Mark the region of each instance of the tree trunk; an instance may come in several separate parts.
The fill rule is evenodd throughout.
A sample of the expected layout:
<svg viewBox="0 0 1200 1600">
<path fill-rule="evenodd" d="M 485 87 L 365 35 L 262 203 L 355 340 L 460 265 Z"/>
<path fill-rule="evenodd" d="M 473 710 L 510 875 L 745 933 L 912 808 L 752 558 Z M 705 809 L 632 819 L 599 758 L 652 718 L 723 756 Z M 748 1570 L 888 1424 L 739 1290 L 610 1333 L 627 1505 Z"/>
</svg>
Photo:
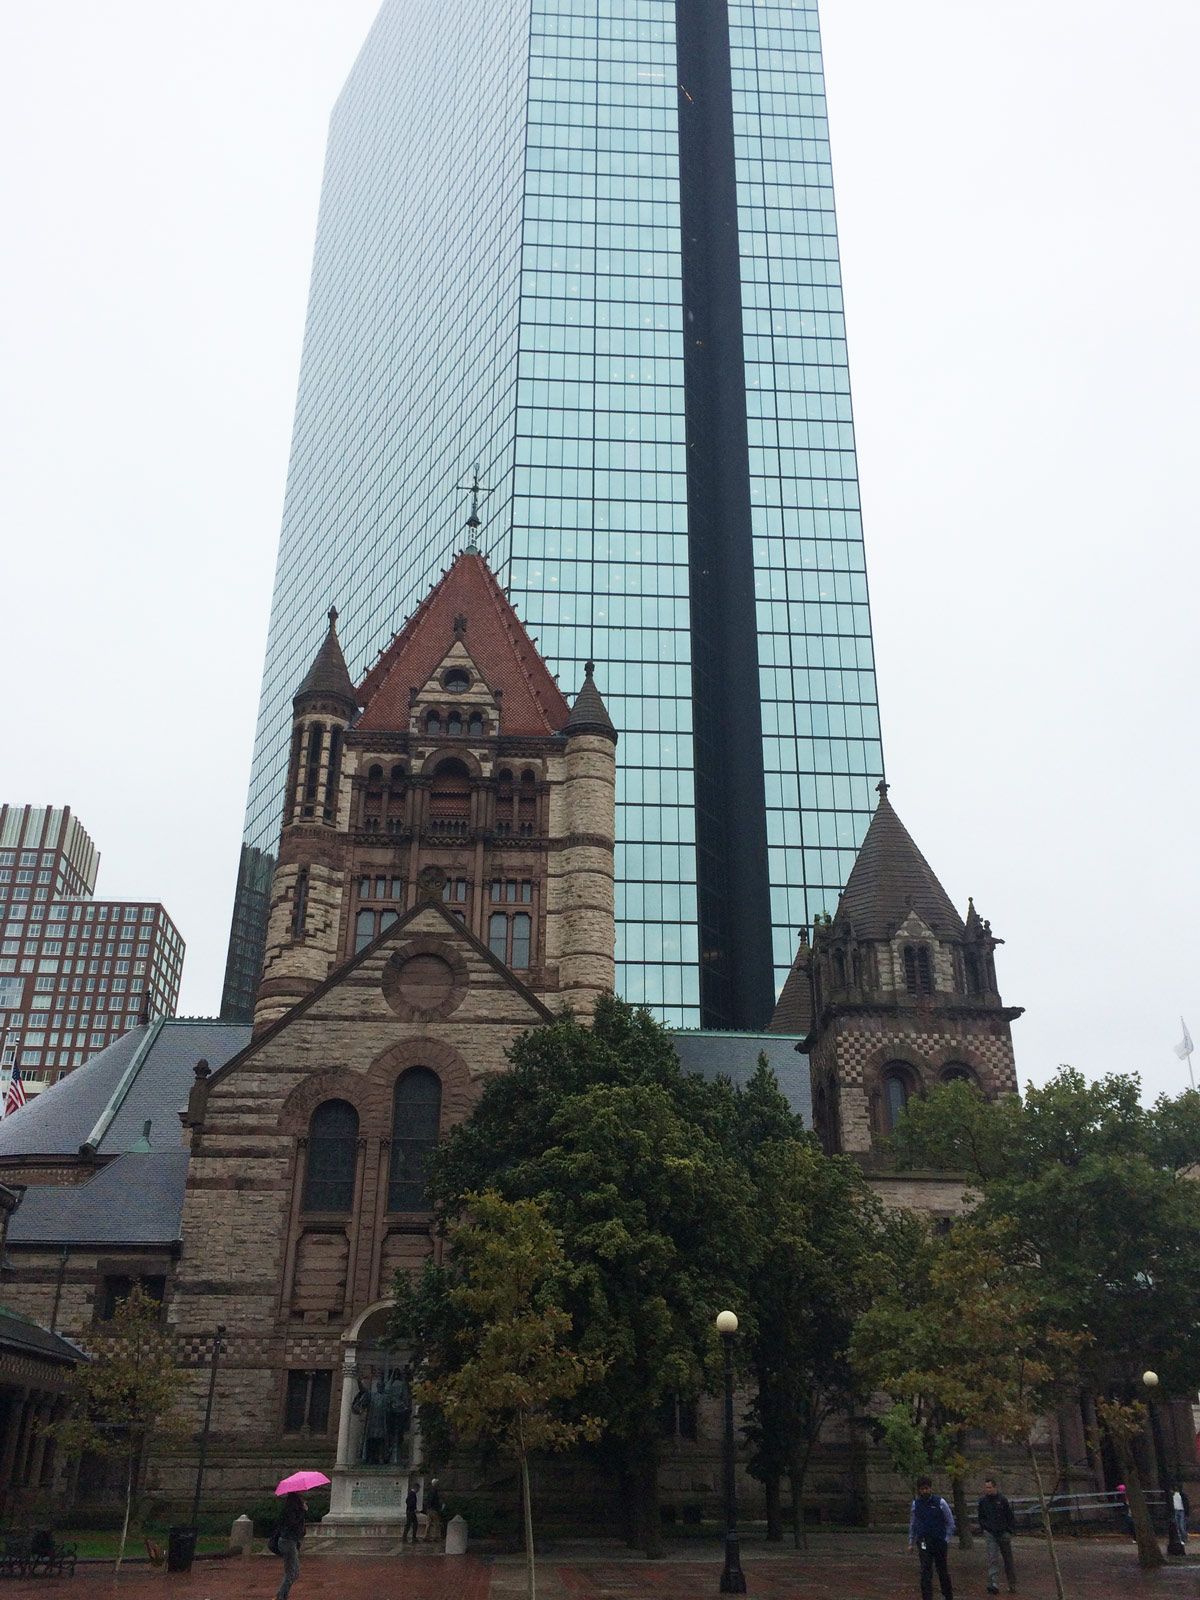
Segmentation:
<svg viewBox="0 0 1200 1600">
<path fill-rule="evenodd" d="M 1099 1441 L 1099 1425 L 1092 1391 L 1084 1389 L 1080 1397 L 1080 1406 L 1084 1427 L 1085 1447 L 1089 1464 L 1097 1493 L 1103 1493 L 1105 1489 L 1105 1480 Z"/>
<path fill-rule="evenodd" d="M 781 1506 L 780 1476 L 778 1472 L 769 1471 L 764 1474 L 764 1485 L 766 1509 L 767 1537 L 768 1542 L 781 1542 L 783 1537 Z"/>
<path fill-rule="evenodd" d="M 631 1472 L 627 1463 L 622 1460 L 617 1469 L 620 1520 L 623 1540 L 628 1548 L 638 1548 L 638 1536 L 639 1522 L 637 1508 L 639 1495 L 636 1478 Z"/>
<path fill-rule="evenodd" d="M 807 1548 L 807 1533 L 804 1518 L 804 1492 L 805 1470 L 801 1468 L 791 1468 L 788 1473 L 788 1477 L 791 1500 L 791 1515 L 793 1544 L 795 1549 Z"/>
<path fill-rule="evenodd" d="M 527 1455 L 525 1451 L 522 1434 L 519 1459 L 523 1505 L 523 1522 L 527 1559 L 527 1584 L 528 1600 L 536 1600 L 536 1569 L 532 1519 L 530 1482 Z"/>
<path fill-rule="evenodd" d="M 125 1501 L 125 1515 L 114 1570 L 114 1581 L 118 1578 L 124 1554 L 127 1539 L 133 1496 L 134 1472 L 134 1456 L 130 1455 L 127 1460 L 126 1490 Z"/>
<path fill-rule="evenodd" d="M 961 1549 L 972 1549 L 973 1539 L 970 1528 L 968 1505 L 964 1485 L 961 1477 L 956 1477 L 951 1480 L 952 1500 L 952 1508 L 956 1524 L 959 1545 Z"/>
<path fill-rule="evenodd" d="M 1138 1550 L 1139 1565 L 1144 1569 L 1152 1569 L 1164 1564 L 1164 1557 L 1153 1528 L 1130 1438 L 1120 1427 L 1108 1430 L 1124 1478 L 1126 1495 Z"/>
<path fill-rule="evenodd" d="M 1038 1499 L 1042 1517 L 1043 1529 L 1053 1573 L 1057 1600 L 1064 1600 L 1064 1594 L 1062 1578 L 1052 1526 L 1050 1513 L 1045 1499 L 1044 1488 L 1040 1467 L 1032 1439 L 1028 1439 L 1027 1449 L 1036 1484 Z"/>
<path fill-rule="evenodd" d="M 648 1559 L 661 1559 L 663 1555 L 662 1529 L 659 1490 L 659 1459 L 658 1440 L 654 1439 L 642 1441 L 642 1470 L 641 1474 L 643 1490 L 641 1497 L 643 1516 L 642 1547 Z"/>
</svg>

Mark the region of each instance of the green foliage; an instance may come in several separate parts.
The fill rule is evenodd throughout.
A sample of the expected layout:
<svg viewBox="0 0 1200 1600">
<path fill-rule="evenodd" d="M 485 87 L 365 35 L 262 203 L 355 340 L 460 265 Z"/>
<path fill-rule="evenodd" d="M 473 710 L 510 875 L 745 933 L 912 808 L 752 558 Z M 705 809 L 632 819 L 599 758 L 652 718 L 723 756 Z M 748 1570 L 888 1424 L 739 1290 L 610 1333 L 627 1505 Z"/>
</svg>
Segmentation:
<svg viewBox="0 0 1200 1600">
<path fill-rule="evenodd" d="M 511 1070 L 489 1082 L 472 1116 L 437 1149 L 431 1165 L 430 1189 L 443 1225 L 464 1215 L 473 1195 L 490 1188 L 507 1201 L 537 1199 L 562 1245 L 561 1303 L 571 1320 L 570 1344 L 591 1375 L 576 1399 L 576 1414 L 603 1418 L 605 1451 L 628 1479 L 623 1501 L 642 1516 L 641 1543 L 658 1548 L 657 1417 L 663 1400 L 674 1394 L 694 1399 L 714 1368 L 717 1346 L 712 1317 L 721 1304 L 736 1303 L 753 1224 L 750 1183 L 738 1161 L 725 1149 L 734 1098 L 732 1088 L 683 1073 L 667 1033 L 646 1013 L 606 996 L 589 1028 L 568 1017 L 521 1037 L 510 1052 Z M 430 1304 L 428 1275 L 412 1309 L 424 1326 L 426 1348 L 446 1348 L 462 1309 Z"/>
<path fill-rule="evenodd" d="M 767 1485 L 769 1507 L 777 1504 L 780 1476 L 788 1475 L 792 1491 L 794 1537 L 802 1540 L 803 1484 L 811 1453 L 829 1416 L 851 1405 L 857 1386 L 847 1353 L 855 1322 L 869 1303 L 885 1228 L 881 1206 L 854 1162 L 825 1156 L 784 1102 L 774 1075 L 761 1060 L 759 1069 L 733 1104 L 730 1144 L 750 1181 L 753 1224 L 746 1238 L 743 1259 L 744 1361 L 755 1386 L 745 1433 L 752 1448 L 749 1469 Z"/>
<path fill-rule="evenodd" d="M 1142 1107 L 1137 1077 L 1114 1075 L 1089 1084 L 1079 1072 L 1066 1068 L 1042 1088 L 1029 1090 L 1023 1104 L 1014 1098 L 991 1106 L 966 1084 L 935 1089 L 925 1101 L 911 1101 L 892 1139 L 902 1167 L 944 1165 L 968 1174 L 979 1185 L 978 1221 L 1006 1221 L 1030 1258 L 1038 1263 L 1039 1314 L 1047 1326 L 1085 1330 L 1091 1342 L 1082 1356 L 1086 1375 L 1097 1388 L 1115 1380 L 1135 1381 L 1150 1357 L 1168 1387 L 1182 1393 L 1200 1383 L 1200 1190 L 1192 1171 L 1200 1161 L 1200 1094 L 1192 1091 Z"/>
<path fill-rule="evenodd" d="M 125 1515 L 116 1567 L 119 1572 L 131 1516 L 137 1468 L 152 1440 L 183 1437 L 187 1430 L 186 1421 L 171 1410 L 186 1377 L 175 1365 L 171 1337 L 161 1324 L 161 1306 L 138 1284 L 127 1298 L 119 1301 L 112 1318 L 94 1329 L 89 1336 L 91 1359 L 75 1368 L 70 1382 L 71 1415 L 45 1429 L 70 1454 L 90 1453 L 123 1460 L 126 1468 Z"/>
</svg>

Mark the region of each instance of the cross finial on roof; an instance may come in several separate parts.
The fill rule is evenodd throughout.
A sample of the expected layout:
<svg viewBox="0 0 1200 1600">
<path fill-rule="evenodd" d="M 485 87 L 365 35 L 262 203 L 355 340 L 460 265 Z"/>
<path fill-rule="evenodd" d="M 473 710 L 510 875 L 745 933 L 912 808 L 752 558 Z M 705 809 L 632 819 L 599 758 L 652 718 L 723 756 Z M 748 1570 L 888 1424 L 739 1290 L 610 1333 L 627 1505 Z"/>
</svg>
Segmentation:
<svg viewBox="0 0 1200 1600">
<path fill-rule="evenodd" d="M 881 799 L 886 798 L 890 786 L 886 780 L 881 779 L 875 788 Z"/>
<path fill-rule="evenodd" d="M 588 660 L 585 664 L 585 677 L 590 679 L 594 676 L 595 666 L 594 661 Z"/>
<path fill-rule="evenodd" d="M 479 509 L 481 498 L 485 497 L 489 491 L 483 490 L 480 482 L 478 462 L 472 469 L 472 483 L 459 486 L 470 490 L 471 496 L 471 510 L 465 525 L 469 531 L 469 541 L 466 547 L 467 552 L 477 554 L 478 550 L 476 536 L 481 524 Z"/>
<path fill-rule="evenodd" d="M 329 623 L 331 627 L 335 626 L 338 616 L 336 606 L 331 606 L 327 615 Z"/>
</svg>

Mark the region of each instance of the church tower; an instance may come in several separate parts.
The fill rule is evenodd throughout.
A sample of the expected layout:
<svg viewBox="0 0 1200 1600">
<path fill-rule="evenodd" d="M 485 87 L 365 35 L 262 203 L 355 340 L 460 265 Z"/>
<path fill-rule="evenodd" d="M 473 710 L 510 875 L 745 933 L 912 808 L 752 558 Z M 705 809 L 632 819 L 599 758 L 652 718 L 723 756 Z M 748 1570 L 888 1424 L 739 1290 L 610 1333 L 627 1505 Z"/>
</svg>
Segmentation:
<svg viewBox="0 0 1200 1600">
<path fill-rule="evenodd" d="M 256 1033 L 277 1020 L 436 888 L 446 909 L 553 1011 L 566 1003 L 584 1017 L 614 981 L 615 732 L 588 663 L 575 707 L 570 707 L 484 560 L 473 548 L 461 553 L 356 688 L 342 659 L 332 610 L 327 634 L 294 700 L 291 770 L 271 899 L 265 960 L 255 1015 Z"/>
<path fill-rule="evenodd" d="M 856 1155 L 870 1163 L 878 1141 L 893 1128 L 907 1100 L 941 1082 L 965 1078 L 990 1099 L 1018 1091 L 1010 1027 L 1023 1008 L 1005 1007 L 998 990 L 994 954 L 999 941 L 971 903 L 964 921 L 891 805 L 886 783 L 880 783 L 878 806 L 833 918 L 816 924 L 810 944 L 806 935 L 778 1003 L 771 1029 L 805 1035 L 799 1048 L 810 1056 L 814 1127 L 827 1151 Z"/>
</svg>

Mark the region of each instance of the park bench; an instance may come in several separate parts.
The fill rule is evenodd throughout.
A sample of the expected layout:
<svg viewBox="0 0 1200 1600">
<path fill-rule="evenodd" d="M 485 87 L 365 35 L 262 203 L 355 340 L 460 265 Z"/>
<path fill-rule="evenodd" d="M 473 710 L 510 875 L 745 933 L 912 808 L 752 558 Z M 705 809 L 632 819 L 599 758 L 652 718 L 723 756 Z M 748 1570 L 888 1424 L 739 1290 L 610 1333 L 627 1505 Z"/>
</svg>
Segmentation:
<svg viewBox="0 0 1200 1600">
<path fill-rule="evenodd" d="M 76 1543 L 65 1544 L 56 1540 L 50 1530 L 40 1530 L 31 1534 L 0 1534 L 0 1577 L 55 1576 L 74 1575 L 77 1556 Z"/>
</svg>

